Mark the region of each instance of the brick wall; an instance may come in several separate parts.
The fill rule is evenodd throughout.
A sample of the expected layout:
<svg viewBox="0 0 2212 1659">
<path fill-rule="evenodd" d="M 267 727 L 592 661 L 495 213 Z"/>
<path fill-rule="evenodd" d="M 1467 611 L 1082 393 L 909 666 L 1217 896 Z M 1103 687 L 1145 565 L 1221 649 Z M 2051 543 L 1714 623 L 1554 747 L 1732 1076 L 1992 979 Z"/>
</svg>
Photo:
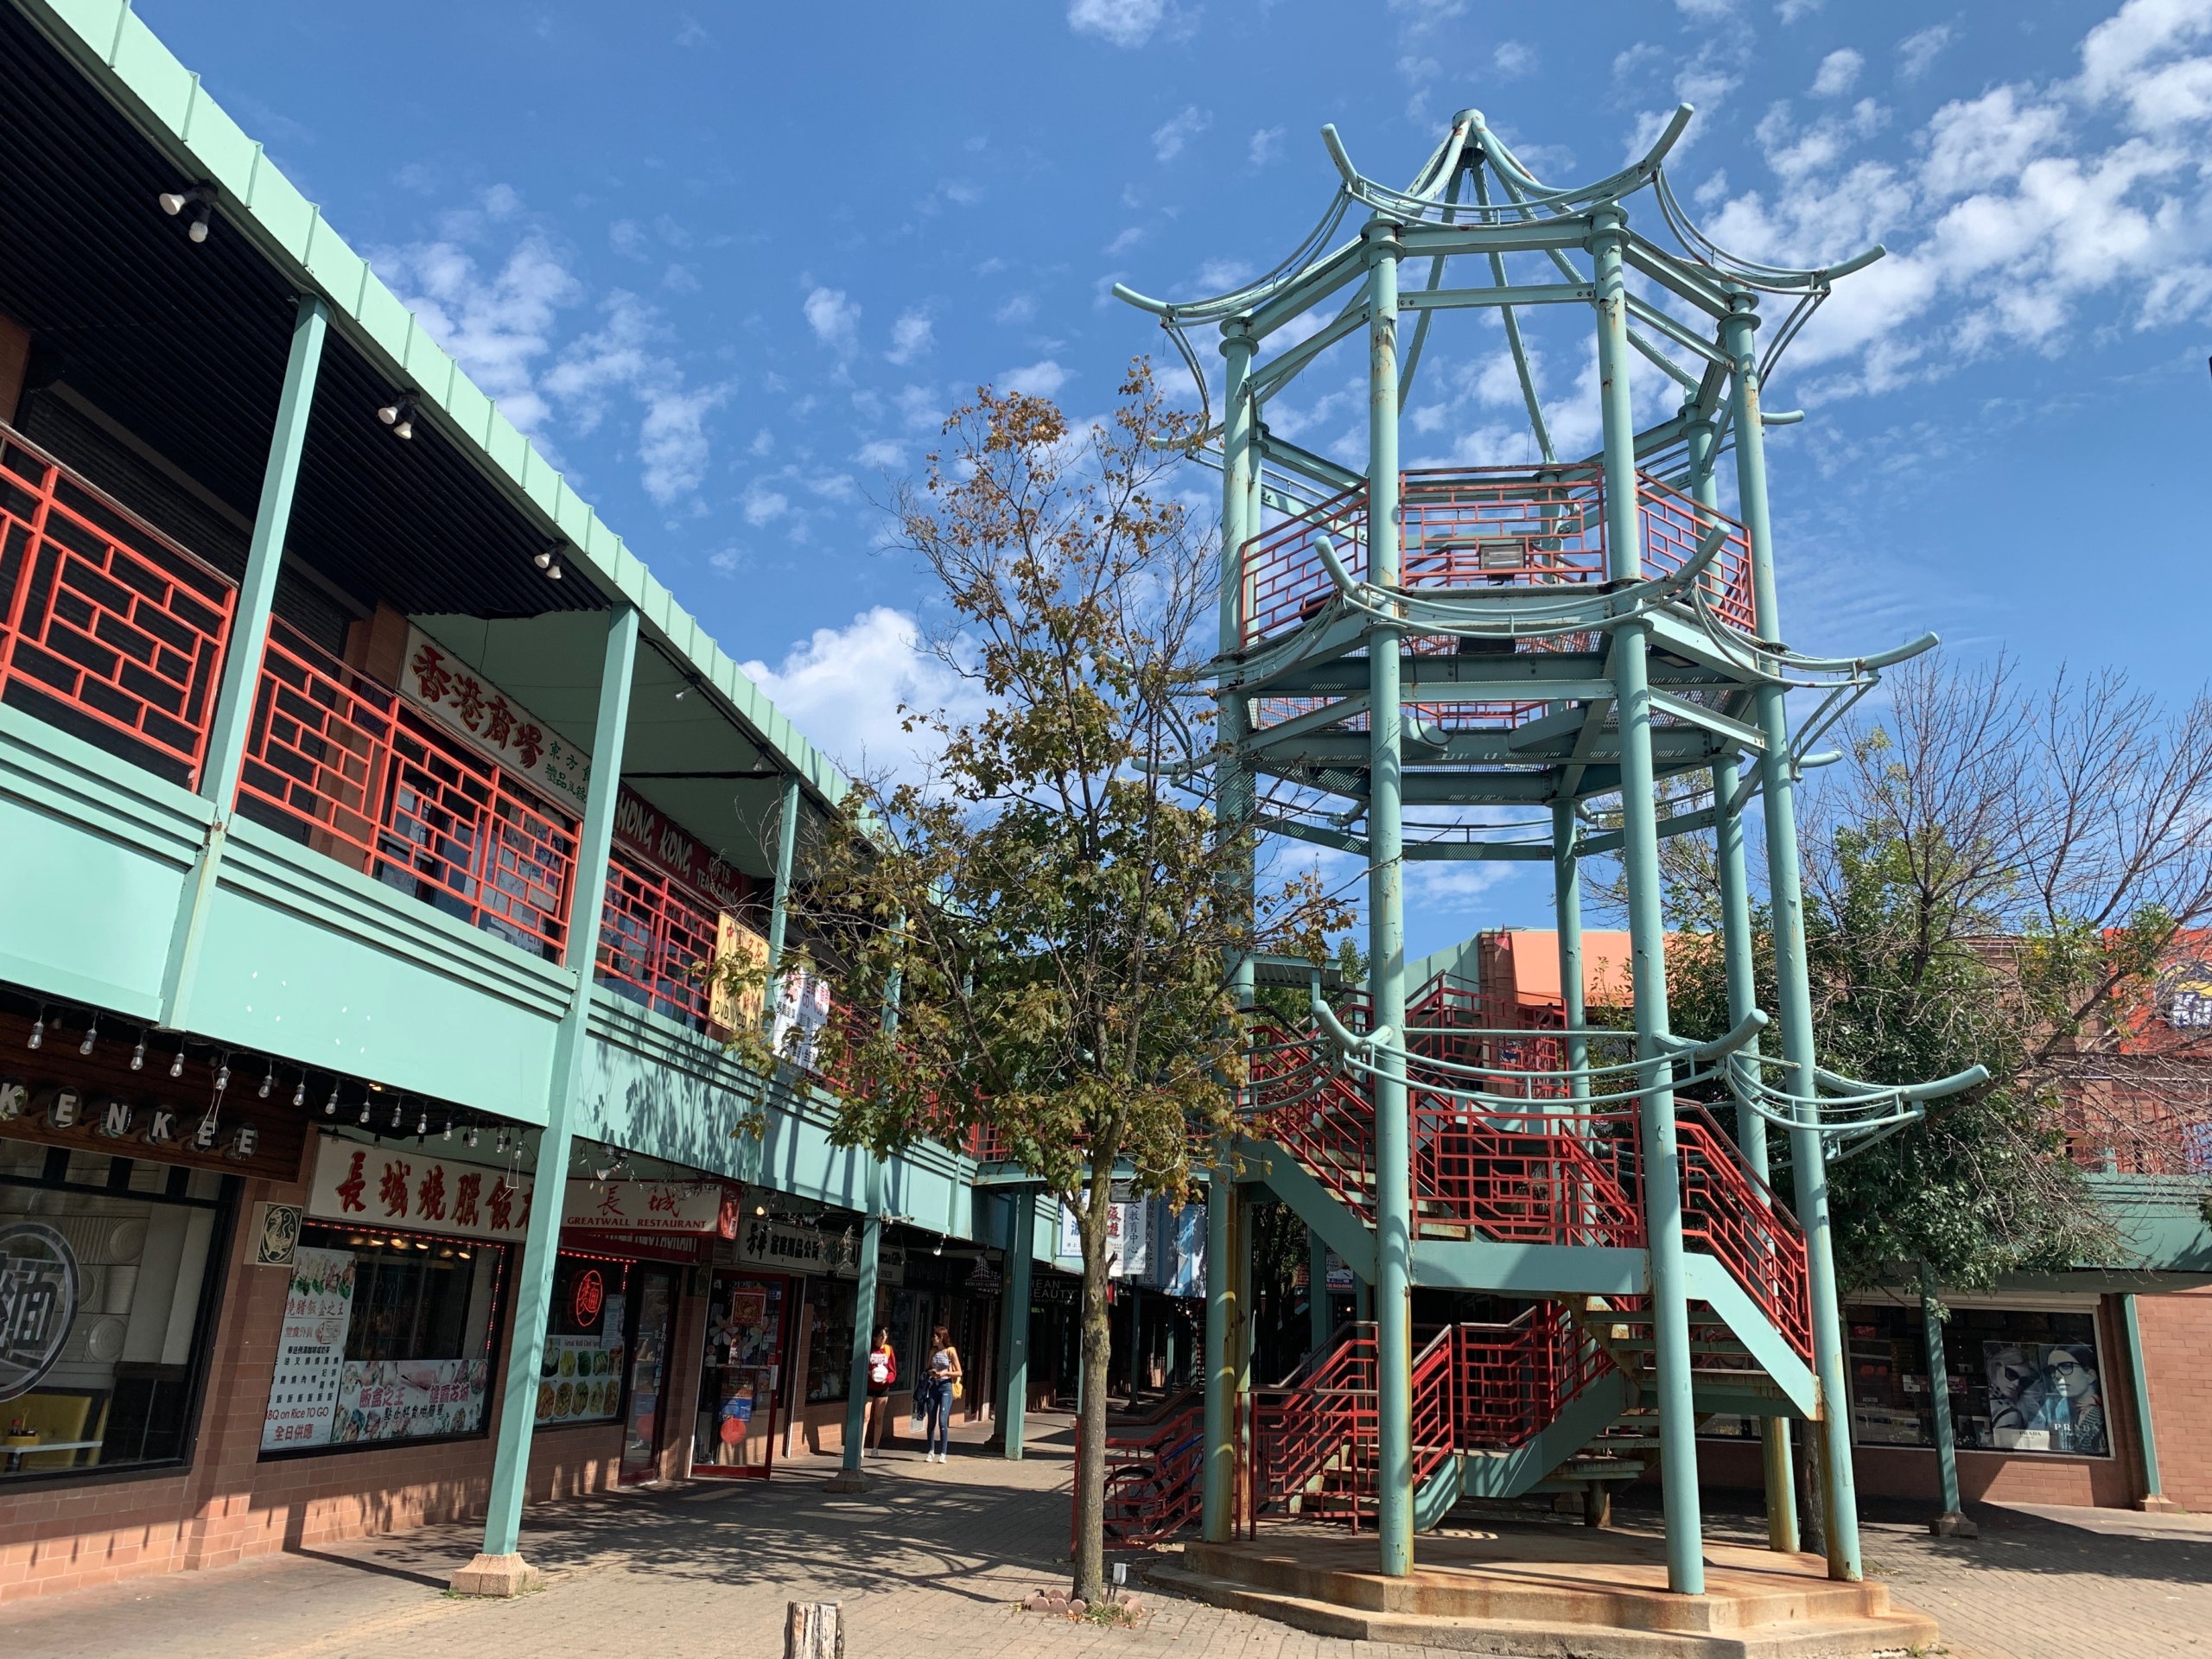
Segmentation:
<svg viewBox="0 0 2212 1659">
<path fill-rule="evenodd" d="M 2212 1422 L 2212 1287 L 2139 1297 L 2137 1306 L 2164 1497 L 2189 1510 L 2212 1510 L 2212 1438 L 2206 1434 L 2206 1425 Z"/>
<path fill-rule="evenodd" d="M 0 1489 L 0 1602 L 111 1582 L 123 1577 L 228 1564 L 250 1556 L 480 1516 L 487 1502 L 494 1447 L 492 1439 L 378 1448 L 262 1462 L 259 1442 L 288 1282 L 284 1273 L 249 1265 L 247 1228 L 235 1228 L 192 1467 L 181 1472 L 99 1478 L 15 1495 Z M 620 1423 L 541 1431 L 533 1436 L 527 1496 L 532 1501 L 614 1488 L 623 1433 Z M 665 1473 L 683 1471 L 703 1303 L 688 1297 L 679 1300 L 671 1381 L 683 1411 L 671 1419 L 663 1461 Z M 241 1212 L 260 1201 L 302 1202 L 305 1191 L 294 1184 L 246 1182 Z M 512 1332 L 503 1332 L 492 1409 L 499 1410 Z"/>
</svg>

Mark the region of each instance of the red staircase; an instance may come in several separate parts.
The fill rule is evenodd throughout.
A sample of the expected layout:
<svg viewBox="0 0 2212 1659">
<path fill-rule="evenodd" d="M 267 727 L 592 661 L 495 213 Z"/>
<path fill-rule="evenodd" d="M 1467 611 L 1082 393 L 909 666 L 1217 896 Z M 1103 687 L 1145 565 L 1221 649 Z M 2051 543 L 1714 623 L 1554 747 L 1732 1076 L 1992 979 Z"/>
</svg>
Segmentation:
<svg viewBox="0 0 2212 1659">
<path fill-rule="evenodd" d="M 1198 1520 L 1201 1503 L 1200 1467 L 1204 1451 L 1204 1406 L 1202 1392 L 1187 1389 L 1171 1397 L 1163 1410 L 1139 1423 L 1108 1427 L 1103 1496 L 1106 1548 L 1148 1548 L 1172 1537 Z"/>
</svg>

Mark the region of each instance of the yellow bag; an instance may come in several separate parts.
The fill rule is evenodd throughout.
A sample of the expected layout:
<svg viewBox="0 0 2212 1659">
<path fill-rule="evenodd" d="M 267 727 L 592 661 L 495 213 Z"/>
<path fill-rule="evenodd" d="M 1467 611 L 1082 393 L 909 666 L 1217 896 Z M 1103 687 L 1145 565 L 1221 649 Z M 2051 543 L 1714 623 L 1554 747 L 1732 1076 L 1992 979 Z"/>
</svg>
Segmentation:
<svg viewBox="0 0 2212 1659">
<path fill-rule="evenodd" d="M 963 1393 L 962 1380 L 956 1378 L 950 1383 L 950 1398 L 957 1402 L 962 1401 Z"/>
</svg>

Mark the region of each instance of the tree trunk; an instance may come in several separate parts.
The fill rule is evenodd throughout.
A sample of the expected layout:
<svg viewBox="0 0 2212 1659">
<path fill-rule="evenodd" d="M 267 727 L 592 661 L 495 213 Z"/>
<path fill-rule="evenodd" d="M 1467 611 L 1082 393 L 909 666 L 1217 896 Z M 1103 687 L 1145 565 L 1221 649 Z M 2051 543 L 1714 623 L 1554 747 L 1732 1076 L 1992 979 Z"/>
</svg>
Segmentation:
<svg viewBox="0 0 2212 1659">
<path fill-rule="evenodd" d="M 1079 1230 L 1084 1250 L 1083 1301 L 1080 1358 L 1082 1377 L 1075 1476 L 1077 1526 L 1071 1592 L 1088 1605 L 1096 1605 L 1103 1598 L 1103 1485 L 1109 1338 L 1107 1301 L 1107 1228 L 1102 1194 L 1094 1192 L 1090 1210 Z"/>
<path fill-rule="evenodd" d="M 1821 1466 L 1820 1444 L 1826 1432 L 1822 1425 L 1808 1421 L 1799 1423 L 1800 1433 L 1795 1436 L 1797 1503 L 1801 1534 L 1800 1547 L 1803 1551 L 1825 1555 L 1827 1548 L 1825 1517 L 1825 1486 Z"/>
<path fill-rule="evenodd" d="M 845 1659 L 841 1603 L 805 1603 L 794 1601 L 787 1604 L 787 1618 L 784 1654 L 785 1659 Z"/>
</svg>

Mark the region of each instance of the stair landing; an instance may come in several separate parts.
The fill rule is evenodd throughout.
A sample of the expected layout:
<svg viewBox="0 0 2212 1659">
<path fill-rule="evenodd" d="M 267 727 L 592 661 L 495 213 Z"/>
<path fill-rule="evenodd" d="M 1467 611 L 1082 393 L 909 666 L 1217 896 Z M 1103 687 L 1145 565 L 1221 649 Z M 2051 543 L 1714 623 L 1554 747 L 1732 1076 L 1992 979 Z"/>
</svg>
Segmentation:
<svg viewBox="0 0 2212 1659">
<path fill-rule="evenodd" d="M 1480 1654 L 1554 1656 L 1557 1659 L 1866 1659 L 1928 1650 L 1938 1639 L 1934 1620 L 1891 1604 L 1885 1586 L 1830 1582 L 1821 1558 L 1720 1543 L 1706 1546 L 1707 1593 L 1687 1598 L 1667 1591 L 1663 1540 L 1655 1534 L 1609 1529 L 1596 1532 L 1539 1524 L 1450 1536 L 1426 1535 L 1415 1540 L 1415 1572 L 1401 1580 L 1375 1572 L 1375 1535 L 1298 1524 L 1266 1529 L 1256 1541 L 1190 1546 L 1153 1564 L 1148 1575 L 1163 1589 L 1268 1618 L 1322 1635 Z"/>
</svg>

